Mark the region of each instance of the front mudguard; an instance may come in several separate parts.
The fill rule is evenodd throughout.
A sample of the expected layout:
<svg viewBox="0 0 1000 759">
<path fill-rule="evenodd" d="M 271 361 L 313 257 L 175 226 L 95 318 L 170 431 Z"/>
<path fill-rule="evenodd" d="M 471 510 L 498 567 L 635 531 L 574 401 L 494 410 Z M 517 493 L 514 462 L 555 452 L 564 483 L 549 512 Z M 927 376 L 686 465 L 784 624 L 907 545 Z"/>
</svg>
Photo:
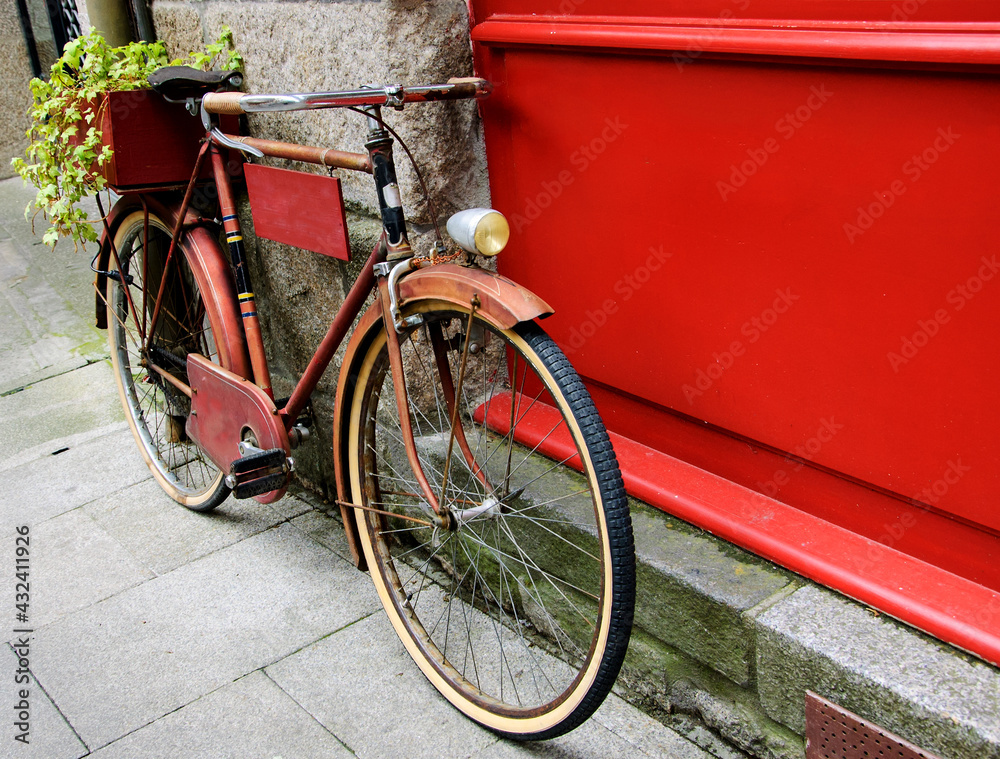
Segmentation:
<svg viewBox="0 0 1000 759">
<path fill-rule="evenodd" d="M 520 323 L 550 316 L 554 311 L 547 303 L 529 290 L 498 274 L 481 269 L 450 264 L 441 264 L 422 269 L 405 276 L 399 284 L 399 307 L 404 316 L 419 311 L 451 306 L 467 309 L 475 296 L 479 301 L 477 313 L 497 329 L 508 330 Z M 338 381 L 333 426 L 333 447 L 338 498 L 352 556 L 358 568 L 366 569 L 364 556 L 353 511 L 348 504 L 352 503 L 352 491 L 347 444 L 349 437 L 350 412 L 356 393 L 363 391 L 356 384 L 360 366 L 375 339 L 384 327 L 381 303 L 377 300 L 361 318 L 348 343 Z"/>
<path fill-rule="evenodd" d="M 468 309 L 473 296 L 478 296 L 481 304 L 478 309 L 481 316 L 498 328 L 509 329 L 519 323 L 537 318 L 545 318 L 553 313 L 553 309 L 534 293 L 501 275 L 486 270 L 452 264 L 441 264 L 416 271 L 402 279 L 399 285 L 399 298 L 401 311 L 414 302 L 431 300 L 442 301 Z"/>
</svg>

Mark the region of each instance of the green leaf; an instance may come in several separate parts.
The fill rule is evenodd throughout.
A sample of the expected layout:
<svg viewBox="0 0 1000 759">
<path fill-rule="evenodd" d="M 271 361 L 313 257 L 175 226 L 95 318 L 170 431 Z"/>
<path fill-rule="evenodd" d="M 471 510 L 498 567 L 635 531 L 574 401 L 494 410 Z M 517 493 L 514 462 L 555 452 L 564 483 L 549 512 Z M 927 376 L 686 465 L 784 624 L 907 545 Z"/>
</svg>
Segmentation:
<svg viewBox="0 0 1000 759">
<path fill-rule="evenodd" d="M 48 82 L 37 77 L 28 82 L 33 102 L 28 112 L 33 122 L 26 134 L 29 141 L 24 158 L 13 158 L 11 165 L 24 182 L 38 187 L 35 201 L 27 206 L 25 215 L 41 212 L 51 225 L 42 238 L 47 245 L 54 245 L 60 234 L 78 241 L 93 241 L 98 238 L 85 213 L 75 204 L 84 197 L 107 186 L 105 177 L 89 175 L 93 164 L 104 165 L 112 158 L 112 148 L 102 144 L 98 117 L 106 106 L 105 94 L 114 91 L 132 90 L 147 87 L 149 74 L 165 65 L 179 65 L 186 61 L 168 59 L 165 45 L 161 41 L 133 43 L 120 47 L 110 47 L 92 26 L 87 33 L 67 43 L 59 59 L 52 65 Z M 218 39 L 204 50 L 187 57 L 191 65 L 208 68 L 217 57 L 222 68 L 239 68 L 243 59 L 233 48 L 233 34 L 224 26 Z"/>
</svg>

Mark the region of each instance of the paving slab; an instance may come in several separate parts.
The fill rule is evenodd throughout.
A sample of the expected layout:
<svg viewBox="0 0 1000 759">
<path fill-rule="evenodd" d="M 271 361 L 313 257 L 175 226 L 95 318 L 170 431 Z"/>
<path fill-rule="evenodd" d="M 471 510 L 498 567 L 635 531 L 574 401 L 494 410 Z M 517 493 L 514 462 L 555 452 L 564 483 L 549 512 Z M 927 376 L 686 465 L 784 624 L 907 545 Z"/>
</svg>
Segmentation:
<svg viewBox="0 0 1000 759">
<path fill-rule="evenodd" d="M 151 477 L 149 470 L 136 452 L 132 434 L 127 430 L 118 430 L 54 455 L 47 455 L 5 471 L 5 487 L 0 497 L 0 529 L 17 524 L 35 524 L 73 509 L 97 498 Z"/>
<path fill-rule="evenodd" d="M 5 236 L 13 239 L 24 248 L 36 247 L 41 251 L 51 251 L 42 242 L 42 235 L 47 226 L 41 216 L 37 216 L 34 224 L 29 221 L 32 216 L 25 217 L 26 205 L 36 196 L 35 187 L 27 186 L 18 176 L 0 182 L 0 226 Z M 74 254 L 72 241 L 63 241 L 51 252 L 52 258 L 47 260 L 51 262 L 61 260 L 63 265 L 77 265 L 79 258 L 85 269 L 89 270 L 88 251 L 92 257 L 97 249 L 91 242 L 86 251 L 82 248 Z M 80 200 L 80 207 L 85 208 L 92 219 L 97 217 L 97 206 L 94 196 Z"/>
<path fill-rule="evenodd" d="M 710 754 L 648 715 L 640 711 L 615 695 L 611 695 L 592 717 L 591 721 L 598 723 L 628 743 L 642 750 L 651 757 L 669 757 L 673 759 L 710 759 Z"/>
<path fill-rule="evenodd" d="M 46 376 L 66 371 L 73 366 L 107 357 L 106 335 L 94 326 L 93 276 L 89 267 L 91 256 L 84 248 L 74 252 L 72 244 L 64 241 L 53 250 L 41 243 L 41 233 L 47 225 L 39 216 L 36 220 L 37 238 L 24 217 L 25 206 L 34 196 L 34 189 L 24 187 L 19 177 L 0 182 L 0 317 L 3 323 L 0 353 L 0 395 Z M 82 205 L 93 211 L 96 203 L 89 198 Z"/>
<path fill-rule="evenodd" d="M 31 601 L 30 626 L 37 629 L 64 615 L 84 608 L 153 577 L 153 573 L 143 565 L 81 509 L 74 510 L 35 525 L 30 532 Z M 13 608 L 13 595 L 10 604 L 3 608 Z"/>
<path fill-rule="evenodd" d="M 608 757 L 670 756 L 676 759 L 708 759 L 709 755 L 658 722 L 612 695 L 590 720 L 567 736 L 541 743 L 520 743 L 504 740 L 472 723 L 433 689 L 408 656 L 384 614 L 378 613 L 298 652 L 266 669 L 269 676 L 359 756 L 384 757 Z M 335 697 L 330 696 L 330 682 L 339 683 Z"/>
<path fill-rule="evenodd" d="M 282 520 L 292 520 L 297 517 L 307 514 L 313 511 L 313 507 L 310 503 L 295 495 L 289 493 L 275 503 L 265 505 L 277 514 Z M 226 503 L 236 500 L 231 497 Z M 264 506 L 254 501 L 252 501 L 259 506 Z"/>
<path fill-rule="evenodd" d="M 14 455 L 32 449 L 40 449 L 49 452 L 57 447 L 45 444 L 117 422 L 124 424 L 125 420 L 110 364 L 102 361 L 81 367 L 76 370 L 38 382 L 19 392 L 0 398 L 0 461 L 5 462 Z"/>
<path fill-rule="evenodd" d="M 307 647 L 267 668 L 266 672 L 279 686 L 359 757 L 404 757 L 433 759 L 474 755 L 497 741 L 497 737 L 469 720 L 451 706 L 430 684 L 409 657 L 384 613 L 380 612 Z"/>
<path fill-rule="evenodd" d="M 129 429 L 125 420 L 106 424 L 73 434 L 40 442 L 13 454 L 9 457 L 0 462 L 0 473 L 5 472 L 40 458 L 52 455 L 57 455 L 67 449 L 74 448 L 107 435 Z"/>
<path fill-rule="evenodd" d="M 308 505 L 293 497 L 287 497 L 272 505 L 263 505 L 251 499 L 241 500 L 230 498 L 211 512 L 200 513 L 189 510 L 168 497 L 152 478 L 92 501 L 83 508 L 87 513 L 135 557 L 156 574 L 164 574 L 185 564 L 262 532 L 308 509 Z"/>
<path fill-rule="evenodd" d="M 24 346 L 31 341 L 31 334 L 5 294 L 0 300 L 0 368 L 0 395 L 24 386 L 24 378 L 29 376 L 39 368 L 31 353 Z M 0 281 L 0 289 L 11 286 Z M 0 244 L 0 253 L 4 249 Z"/>
<path fill-rule="evenodd" d="M 313 509 L 308 512 L 292 520 L 292 524 L 315 540 L 347 561 L 353 561 L 347 539 L 344 526 L 340 520 L 318 510 Z"/>
<path fill-rule="evenodd" d="M 487 759 L 594 759 L 647 759 L 651 757 L 675 759 L 712 759 L 711 755 L 651 718 L 612 696 L 588 721 L 570 733 L 549 741 L 533 743 L 520 743 L 502 739 L 480 752 L 457 755 Z"/>
<path fill-rule="evenodd" d="M 0 366 L 0 392 L 4 393 L 23 385 L 48 367 L 63 367 L 67 361 L 78 359 L 87 361 L 107 358 L 106 335 L 93 326 L 93 317 L 84 321 L 82 307 L 90 294 L 90 309 L 93 314 L 92 275 L 89 270 L 89 258 L 83 253 L 72 259 L 55 260 L 55 265 L 50 265 L 53 254 L 36 246 L 26 249 L 10 240 L 0 242 L 0 256 L 5 264 L 4 269 L 14 275 L 0 281 L 0 297 L 5 303 L 5 310 L 14 324 L 7 333 L 17 337 L 21 361 Z"/>
<path fill-rule="evenodd" d="M 998 759 L 1000 749 L 1000 671 L 984 663 L 957 655 L 956 651 L 885 616 L 876 617 L 861 606 L 827 590 L 812 586 L 800 589 L 757 617 L 758 689 L 763 706 L 771 717 L 800 733 L 804 733 L 804 693 L 807 688 L 921 747 L 952 759 Z"/>
<path fill-rule="evenodd" d="M 155 757 L 159 759 L 219 759 L 231 757 L 235 759 L 334 759 L 351 757 L 351 753 L 328 731 L 317 722 L 261 672 L 257 671 L 200 698 L 187 705 L 93 753 L 93 759 L 133 759 L 137 757 Z"/>
<path fill-rule="evenodd" d="M 0 738 L 0 756 L 12 759 L 78 759 L 88 754 L 87 748 L 32 676 L 17 671 L 21 666 L 17 657 L 8 645 L 4 643 L 0 658 L 0 680 L 3 684 L 4 728 Z M 20 702 L 22 689 L 27 689 L 29 727 L 26 744 L 15 739 L 16 732 L 10 715 L 15 714 L 12 708 Z M 28 677 L 27 682 L 17 682 L 15 678 Z M 29 650 L 29 663 L 34 653 Z"/>
<path fill-rule="evenodd" d="M 368 578 L 287 523 L 200 559 L 51 624 L 36 634 L 35 675 L 88 746 L 96 749 L 187 704 L 200 696 L 277 660 L 376 610 L 378 599 Z"/>
</svg>

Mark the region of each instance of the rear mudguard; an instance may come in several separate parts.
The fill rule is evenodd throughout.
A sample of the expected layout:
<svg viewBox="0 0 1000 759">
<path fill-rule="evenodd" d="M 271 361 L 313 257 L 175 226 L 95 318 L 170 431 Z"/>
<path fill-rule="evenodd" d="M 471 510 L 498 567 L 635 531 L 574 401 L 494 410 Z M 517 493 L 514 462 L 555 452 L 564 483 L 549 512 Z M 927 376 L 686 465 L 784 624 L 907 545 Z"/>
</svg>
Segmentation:
<svg viewBox="0 0 1000 759">
<path fill-rule="evenodd" d="M 468 308 L 473 297 L 478 297 L 480 304 L 476 313 L 498 329 L 510 329 L 519 323 L 549 316 L 554 311 L 547 303 L 530 291 L 514 282 L 493 272 L 451 264 L 441 264 L 419 270 L 404 277 L 399 284 L 400 309 L 405 314 L 436 307 L 451 305 Z M 350 413 L 356 393 L 363 389 L 355 387 L 359 368 L 373 342 L 383 328 L 382 305 L 377 301 L 361 318 L 348 343 L 338 381 L 333 426 L 333 446 L 338 498 L 352 556 L 358 568 L 366 569 L 356 521 L 352 509 L 347 504 L 352 502 L 348 446 Z"/>
<path fill-rule="evenodd" d="M 239 376 L 249 379 L 253 378 L 231 267 L 214 233 L 204 226 L 191 226 L 182 234 L 178 252 L 184 255 L 203 295 L 215 335 L 221 365 Z M 131 212 L 143 209 L 138 195 L 129 194 L 122 197 L 109 212 L 108 225 L 113 240 L 121 223 Z M 145 199 L 150 212 L 172 227 L 175 223 L 179 209 L 162 198 L 146 195 Z M 100 329 L 107 329 L 106 295 L 107 291 L 107 276 L 98 273 L 95 278 L 96 324 Z M 105 230 L 100 236 L 100 249 L 96 264 L 98 271 L 108 271 L 112 257 L 110 240 Z M 188 211 L 186 223 L 197 224 L 197 218 Z"/>
</svg>

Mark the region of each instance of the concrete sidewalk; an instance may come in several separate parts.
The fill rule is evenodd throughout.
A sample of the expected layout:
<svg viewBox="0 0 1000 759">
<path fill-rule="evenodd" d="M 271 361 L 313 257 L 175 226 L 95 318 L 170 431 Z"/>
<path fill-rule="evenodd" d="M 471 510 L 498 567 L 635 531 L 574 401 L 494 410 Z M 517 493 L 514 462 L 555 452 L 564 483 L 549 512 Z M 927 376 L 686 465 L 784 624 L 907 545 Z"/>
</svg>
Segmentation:
<svg viewBox="0 0 1000 759">
<path fill-rule="evenodd" d="M 350 565 L 342 527 L 304 496 L 288 496 L 273 506 L 231 499 L 208 516 L 189 512 L 165 497 L 140 459 L 123 417 L 109 366 L 104 333 L 92 327 L 94 304 L 88 255 L 64 242 L 52 253 L 33 236 L 21 213 L 31 194 L 16 180 L 0 182 L 0 468 L 5 485 L 0 501 L 0 563 L 5 565 L 0 622 L 7 645 L 0 656 L 0 756 L 57 759 L 93 757 L 383 757 L 709 757 L 700 748 L 613 696 L 591 721 L 566 737 L 544 744 L 516 744 L 500 739 L 465 719 L 436 693 L 409 659 L 384 616 L 368 576 Z M 19 527 L 29 533 L 27 616 L 18 621 L 15 537 Z M 27 711 L 29 745 L 16 741 L 18 714 Z"/>
</svg>

